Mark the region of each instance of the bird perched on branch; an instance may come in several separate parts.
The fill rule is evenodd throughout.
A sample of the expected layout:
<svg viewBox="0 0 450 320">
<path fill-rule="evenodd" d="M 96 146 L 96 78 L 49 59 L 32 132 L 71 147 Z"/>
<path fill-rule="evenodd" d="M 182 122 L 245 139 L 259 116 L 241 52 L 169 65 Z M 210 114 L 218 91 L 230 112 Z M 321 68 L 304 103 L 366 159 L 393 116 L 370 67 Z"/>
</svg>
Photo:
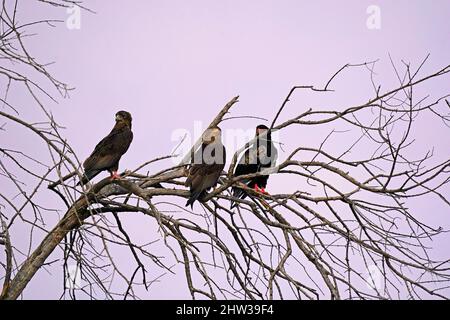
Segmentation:
<svg viewBox="0 0 450 320">
<path fill-rule="evenodd" d="M 190 187 L 190 197 L 185 206 L 191 205 L 191 209 L 195 201 L 200 199 L 205 195 L 207 190 L 216 185 L 219 178 L 225 165 L 226 157 L 226 151 L 221 140 L 221 129 L 218 127 L 213 127 L 206 130 L 202 136 L 202 145 L 195 153 L 192 160 L 192 164 L 189 169 L 185 185 Z"/>
<path fill-rule="evenodd" d="M 239 161 L 234 172 L 234 177 L 256 173 L 275 166 L 278 152 L 272 141 L 271 133 L 268 127 L 264 125 L 257 125 L 255 136 L 256 140 L 252 145 L 247 148 L 244 154 Z M 241 182 L 258 192 L 267 193 L 265 190 L 269 176 L 267 175 L 262 175 L 247 179 L 241 180 Z M 247 192 L 240 188 L 236 187 L 232 187 L 233 196 L 243 200 L 247 196 Z M 232 201 L 231 208 L 235 207 L 236 203 Z"/>
<path fill-rule="evenodd" d="M 126 111 L 120 111 L 116 113 L 115 118 L 116 122 L 111 132 L 97 144 L 93 152 L 83 163 L 84 171 L 84 175 L 82 179 L 78 184 L 84 185 L 85 184 L 100 173 L 105 170 L 109 171 L 112 179 L 120 179 L 120 175 L 117 174 L 120 159 L 127 151 L 133 139 L 132 126 L 132 118 L 130 113 Z"/>
</svg>

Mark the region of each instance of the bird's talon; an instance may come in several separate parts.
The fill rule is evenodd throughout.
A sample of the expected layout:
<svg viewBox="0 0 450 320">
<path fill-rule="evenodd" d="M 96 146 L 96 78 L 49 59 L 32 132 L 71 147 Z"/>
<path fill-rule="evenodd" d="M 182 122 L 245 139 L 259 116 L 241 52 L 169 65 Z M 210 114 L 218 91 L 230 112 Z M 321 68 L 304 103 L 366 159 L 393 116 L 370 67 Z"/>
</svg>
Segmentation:
<svg viewBox="0 0 450 320">
<path fill-rule="evenodd" d="M 262 194 L 266 194 L 267 196 L 268 192 L 265 191 L 265 188 L 261 188 L 257 185 L 255 183 L 254 187 L 254 191 Z"/>
<path fill-rule="evenodd" d="M 111 176 L 111 180 L 120 180 L 121 178 L 120 174 L 119 174 L 116 172 L 112 172 Z"/>
</svg>

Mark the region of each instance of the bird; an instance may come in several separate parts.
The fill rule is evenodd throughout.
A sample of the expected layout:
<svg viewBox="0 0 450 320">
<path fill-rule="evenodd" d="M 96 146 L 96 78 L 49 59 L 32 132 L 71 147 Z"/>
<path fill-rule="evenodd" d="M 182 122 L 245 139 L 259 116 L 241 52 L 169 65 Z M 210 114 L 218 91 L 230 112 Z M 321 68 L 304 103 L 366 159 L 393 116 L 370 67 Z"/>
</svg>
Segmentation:
<svg viewBox="0 0 450 320">
<path fill-rule="evenodd" d="M 78 184 L 84 185 L 87 183 L 101 172 L 106 170 L 110 172 L 111 176 L 111 179 L 120 179 L 120 175 L 117 172 L 120 159 L 127 151 L 133 139 L 132 124 L 132 117 L 129 112 L 121 110 L 115 114 L 115 124 L 110 133 L 97 144 L 94 150 L 88 158 L 83 163 L 84 175 Z"/>
<path fill-rule="evenodd" d="M 208 190 L 216 185 L 219 178 L 225 165 L 226 159 L 226 150 L 221 140 L 221 130 L 217 125 L 206 130 L 202 136 L 202 146 L 195 152 L 192 163 L 189 169 L 185 185 L 190 187 L 190 196 L 185 206 L 191 206 L 193 209 L 193 205 L 196 200 L 202 199 Z"/>
<path fill-rule="evenodd" d="M 271 132 L 267 126 L 263 124 L 259 124 L 256 128 L 255 136 L 256 140 L 250 147 L 248 147 L 239 161 L 235 169 L 233 176 L 236 177 L 243 175 L 251 174 L 260 172 L 264 170 L 275 166 L 278 152 L 273 143 L 271 137 Z M 268 194 L 265 190 L 269 176 L 270 175 L 262 175 L 247 179 L 241 180 L 241 182 L 258 192 Z M 232 193 L 234 197 L 241 199 L 246 198 L 247 192 L 239 187 L 232 187 Z M 231 208 L 236 207 L 236 202 L 232 201 Z M 267 133 L 264 137 L 260 137 L 263 133 Z"/>
</svg>

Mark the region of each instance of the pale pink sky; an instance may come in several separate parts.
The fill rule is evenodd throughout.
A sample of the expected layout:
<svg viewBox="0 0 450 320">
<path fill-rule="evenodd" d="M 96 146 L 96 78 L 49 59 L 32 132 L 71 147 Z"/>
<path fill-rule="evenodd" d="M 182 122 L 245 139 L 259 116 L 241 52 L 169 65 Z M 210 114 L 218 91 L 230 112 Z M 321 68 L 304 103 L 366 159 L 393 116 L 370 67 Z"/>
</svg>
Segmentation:
<svg viewBox="0 0 450 320">
<path fill-rule="evenodd" d="M 170 153 L 175 144 L 170 138 L 176 129 L 194 130 L 194 121 L 209 123 L 223 105 L 235 95 L 240 95 L 239 103 L 233 109 L 233 115 L 254 115 L 272 119 L 292 85 L 324 85 L 330 76 L 344 64 L 381 59 L 377 69 L 378 79 L 386 88 L 397 83 L 389 62 L 388 53 L 397 62 L 403 59 L 417 66 L 427 54 L 431 55 L 423 73 L 435 71 L 450 63 L 450 1 L 444 1 L 294 1 L 269 1 L 265 0 L 239 1 L 143 1 L 93 0 L 85 4 L 97 14 L 81 12 L 81 29 L 69 30 L 63 22 L 50 30 L 46 27 L 39 28 L 39 35 L 26 40 L 30 49 L 40 61 L 56 63 L 48 68 L 56 77 L 76 88 L 67 99 L 58 99 L 59 104 L 49 104 L 54 116 L 66 127 L 64 133 L 82 161 L 97 143 L 112 127 L 114 113 L 123 108 L 133 114 L 135 139 L 128 153 L 121 162 L 121 169 L 132 169 L 147 160 Z M 340 109 L 367 101 L 371 93 L 371 88 L 365 73 L 351 71 L 335 84 L 342 94 L 320 98 L 310 95 L 296 94 L 281 118 L 301 113 L 308 107 L 320 105 Z M 441 138 L 449 131 L 440 123 L 435 124 L 436 119 L 424 115 L 416 133 L 419 153 L 435 146 L 438 159 L 448 158 L 450 140 Z M 58 298 L 63 280 L 57 271 L 53 276 L 41 270 L 25 291 L 25 298 Z M 317 146 L 329 131 L 329 127 L 313 134 L 308 128 L 296 128 L 281 134 L 280 138 L 286 145 L 286 153 L 280 152 L 281 159 L 296 145 Z M 190 298 L 182 277 L 168 276 L 144 297 L 153 298 Z M 67 19 L 68 15 L 64 10 L 22 0 L 20 12 L 23 21 L 39 18 Z M 431 221 L 436 224 L 448 219 L 448 208 L 431 199 L 429 203 L 414 202 L 417 215 L 435 213 Z M 377 4 L 381 10 L 381 29 L 369 30 L 366 25 L 368 5 Z M 268 191 L 279 192 L 298 187 L 298 182 L 287 184 L 275 176 Z M 255 120 L 225 121 L 223 129 L 255 127 Z M 450 239 L 447 235 L 440 243 L 435 242 L 436 256 L 448 256 L 447 244 Z M 143 225 L 130 221 L 136 237 L 149 232 Z M 439 86 L 431 84 L 423 89 L 431 89 L 437 95 L 449 89 L 440 81 Z M 11 98 L 25 104 L 30 101 L 18 92 L 11 92 Z M 29 119 L 38 119 L 38 108 L 30 106 Z M 29 152 L 40 150 L 33 140 L 27 140 Z M 343 152 L 343 144 L 329 145 L 331 152 Z M 1 144 L 15 143 L 0 135 Z"/>
</svg>

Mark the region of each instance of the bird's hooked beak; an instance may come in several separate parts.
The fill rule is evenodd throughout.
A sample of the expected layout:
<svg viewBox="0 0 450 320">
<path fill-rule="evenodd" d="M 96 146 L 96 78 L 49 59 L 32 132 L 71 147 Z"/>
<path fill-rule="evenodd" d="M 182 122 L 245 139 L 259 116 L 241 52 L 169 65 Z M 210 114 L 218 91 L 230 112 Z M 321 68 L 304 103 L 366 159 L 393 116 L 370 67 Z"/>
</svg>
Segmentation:
<svg viewBox="0 0 450 320">
<path fill-rule="evenodd" d="M 206 144 L 212 143 L 218 141 L 220 141 L 221 137 L 221 133 L 220 129 L 214 128 L 212 129 L 207 129 L 203 135 L 202 139 L 204 143 L 208 143 Z"/>
<path fill-rule="evenodd" d="M 265 129 L 258 129 L 260 128 L 256 129 L 256 136 L 258 136 L 262 134 L 267 131 L 269 130 Z"/>
<path fill-rule="evenodd" d="M 123 121 L 124 120 L 122 116 L 120 114 L 116 114 L 115 118 L 116 122 L 121 121 Z"/>
</svg>

